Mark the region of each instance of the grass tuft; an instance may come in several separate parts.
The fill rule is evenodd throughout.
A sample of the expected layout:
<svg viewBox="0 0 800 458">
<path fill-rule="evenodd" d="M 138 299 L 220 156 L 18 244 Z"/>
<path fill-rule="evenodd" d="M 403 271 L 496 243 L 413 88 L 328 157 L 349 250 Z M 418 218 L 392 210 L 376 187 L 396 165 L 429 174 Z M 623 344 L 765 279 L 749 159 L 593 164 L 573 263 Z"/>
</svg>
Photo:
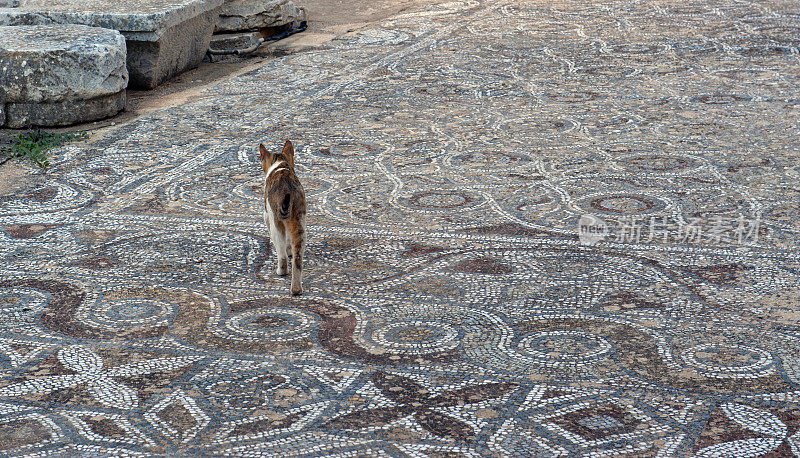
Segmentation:
<svg viewBox="0 0 800 458">
<path fill-rule="evenodd" d="M 35 130 L 18 134 L 11 142 L 10 145 L 0 145 L 0 155 L 5 155 L 7 160 L 14 157 L 27 158 L 45 170 L 50 164 L 45 153 L 49 150 L 64 145 L 72 141 L 85 139 L 89 135 L 84 131 L 73 133 L 55 133 L 39 130 Z"/>
</svg>

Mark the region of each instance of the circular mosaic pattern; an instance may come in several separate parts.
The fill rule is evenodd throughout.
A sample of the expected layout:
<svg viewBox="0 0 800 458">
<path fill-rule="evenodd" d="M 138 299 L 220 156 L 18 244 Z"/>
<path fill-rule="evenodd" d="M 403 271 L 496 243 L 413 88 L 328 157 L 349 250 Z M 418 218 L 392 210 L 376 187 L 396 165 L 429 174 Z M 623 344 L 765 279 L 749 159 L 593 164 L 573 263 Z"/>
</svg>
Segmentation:
<svg viewBox="0 0 800 458">
<path fill-rule="evenodd" d="M 445 192 L 428 191 L 415 194 L 408 199 L 409 204 L 430 209 L 451 209 L 467 205 L 474 201 L 472 197 L 463 192 L 453 191 Z"/>
<path fill-rule="evenodd" d="M 0 289 L 0 328 L 13 332 L 20 332 L 27 327 L 36 327 L 36 316 L 43 311 L 51 301 L 52 296 L 44 291 L 36 289 L 18 286 L 9 288 Z"/>
<path fill-rule="evenodd" d="M 86 189 L 60 182 L 48 182 L 47 186 L 40 186 L 29 191 L 9 196 L 0 196 L 0 216 L 20 215 L 49 213 L 74 209 L 82 207 L 92 201 L 94 195 Z"/>
<path fill-rule="evenodd" d="M 636 120 L 624 114 L 618 115 L 610 115 L 605 118 L 596 118 L 594 117 L 583 119 L 582 124 L 588 129 L 593 129 L 594 132 L 628 132 L 640 129 L 642 128 L 642 124 Z"/>
<path fill-rule="evenodd" d="M 522 117 L 524 118 L 509 119 L 498 122 L 495 127 L 498 135 L 507 135 L 516 138 L 529 138 L 548 137 L 558 134 L 562 134 L 576 130 L 579 126 L 579 122 L 562 117 L 550 118 L 544 118 Z"/>
<path fill-rule="evenodd" d="M 422 354 L 454 349 L 458 346 L 458 331 L 445 322 L 429 321 L 402 321 L 389 323 L 374 330 L 371 334 L 372 341 L 394 352 L 403 353 Z"/>
<path fill-rule="evenodd" d="M 516 169 L 523 164 L 530 162 L 530 158 L 524 155 L 512 152 L 504 151 L 496 151 L 488 150 L 471 151 L 467 153 L 458 155 L 451 158 L 448 157 L 445 161 L 446 166 L 468 167 L 482 170 L 486 170 L 487 167 L 496 168 L 511 168 Z"/>
<path fill-rule="evenodd" d="M 578 72 L 591 76 L 604 79 L 607 78 L 625 78 L 633 76 L 640 72 L 639 69 L 627 67 L 623 65 L 609 65 L 602 63 L 593 63 L 579 69 Z"/>
<path fill-rule="evenodd" d="M 602 196 L 590 196 L 579 201 L 579 206 L 588 212 L 599 212 L 608 214 L 627 215 L 649 214 L 657 212 L 665 208 L 666 204 L 658 199 L 648 196 L 632 194 L 613 194 Z"/>
<path fill-rule="evenodd" d="M 5 285 L 11 286 L 12 293 L 6 296 L 6 301 L 14 304 L 21 296 L 23 300 L 31 300 L 35 307 L 29 315 L 35 317 L 39 326 L 59 334 L 80 339 L 148 338 L 163 335 L 168 329 L 167 323 L 179 308 L 173 304 L 185 303 L 186 294 L 179 290 L 141 287 L 133 288 L 120 288 L 97 292 L 86 293 L 77 286 L 64 282 L 48 280 L 28 279 L 0 282 L 0 289 Z M 21 310 L 29 308 L 23 305 Z"/>
<path fill-rule="evenodd" d="M 519 195 L 521 193 L 517 193 L 513 196 L 521 199 L 509 199 L 514 202 L 513 210 L 520 215 L 524 215 L 537 212 L 541 209 L 543 205 L 547 205 L 557 201 L 556 197 L 545 188 L 539 187 L 527 189 Z"/>
<path fill-rule="evenodd" d="M 553 223 L 548 220 L 553 211 L 561 207 L 561 201 L 559 195 L 546 187 L 535 185 L 530 185 L 525 187 L 520 188 L 509 194 L 501 201 L 501 205 L 504 210 L 515 217 L 528 223 L 538 224 L 547 227 L 553 227 Z"/>
<path fill-rule="evenodd" d="M 177 309 L 177 305 L 166 301 L 142 298 L 132 298 L 107 301 L 99 301 L 77 313 L 77 319 L 91 326 L 107 329 L 119 329 L 148 326 L 155 326 L 167 324 Z"/>
<path fill-rule="evenodd" d="M 658 44 L 640 44 L 630 43 L 628 44 L 613 45 L 610 49 L 612 53 L 626 55 L 634 55 L 657 54 L 667 50 L 667 46 Z"/>
<path fill-rule="evenodd" d="M 138 268 L 127 274 L 129 279 L 138 278 L 145 282 L 160 281 L 185 283 L 190 280 L 197 284 L 220 280 L 235 282 L 244 280 L 252 271 L 257 255 L 264 252 L 257 235 L 231 231 L 223 234 L 218 231 L 196 231 L 171 233 L 142 237 L 132 237 L 116 241 L 107 247 L 109 255 L 122 264 L 134 265 Z M 260 218 L 260 211 L 253 211 L 252 219 Z M 183 269 L 178 270 L 174 268 L 177 263 L 182 264 Z"/>
<path fill-rule="evenodd" d="M 224 327 L 233 334 L 232 338 L 239 340 L 252 341 L 264 340 L 281 341 L 287 341 L 305 338 L 309 337 L 317 328 L 319 319 L 309 312 L 295 309 L 260 308 L 233 315 L 224 321 Z"/>
<path fill-rule="evenodd" d="M 223 176 L 205 177 L 189 182 L 183 182 L 175 183 L 168 188 L 166 193 L 168 201 L 179 201 L 182 208 L 204 213 L 218 213 L 225 214 L 244 213 L 251 210 L 250 204 L 256 203 L 251 199 L 245 199 L 229 191 L 225 190 L 231 178 Z"/>
<path fill-rule="evenodd" d="M 607 354 L 612 350 L 612 345 L 603 337 L 585 332 L 573 330 L 554 330 L 535 333 L 525 337 L 517 344 L 517 350 L 525 355 L 548 360 L 577 361 L 593 358 Z"/>
<path fill-rule="evenodd" d="M 426 190 L 416 192 L 407 197 L 397 197 L 397 204 L 403 207 L 407 208 L 416 212 L 440 214 L 444 212 L 455 212 L 473 209 L 481 205 L 485 202 L 481 195 L 457 189 L 441 189 L 439 190 Z"/>
<path fill-rule="evenodd" d="M 748 98 L 743 97 L 731 94 L 712 94 L 710 95 L 703 95 L 695 98 L 693 101 L 701 102 L 701 103 L 714 105 L 721 104 L 728 104 L 748 100 Z"/>
<path fill-rule="evenodd" d="M 570 92 L 548 94 L 549 99 L 556 102 L 567 103 L 579 103 L 586 102 L 598 99 L 601 95 L 597 93 L 589 91 L 576 91 Z"/>
<path fill-rule="evenodd" d="M 623 166 L 640 170 L 662 172 L 676 171 L 688 169 L 696 166 L 697 162 L 694 158 L 683 156 L 671 156 L 656 154 L 637 154 L 618 159 L 616 162 Z"/>
<path fill-rule="evenodd" d="M 317 159 L 330 160 L 337 160 L 359 158 L 373 158 L 381 152 L 386 150 L 386 147 L 378 144 L 348 139 L 342 139 L 332 138 L 332 144 L 315 146 L 310 144 L 305 150 L 310 151 L 310 155 Z"/>
<path fill-rule="evenodd" d="M 12 313 L 21 310 L 39 310 L 46 306 L 50 299 L 50 297 L 46 292 L 31 288 L 17 287 L 13 287 L 1 292 L 0 293 L 0 311 L 4 313 Z"/>
<path fill-rule="evenodd" d="M 743 46 L 734 48 L 734 50 L 744 57 L 753 58 L 765 57 L 769 58 L 777 56 L 790 55 L 794 53 L 794 47 L 788 46 L 761 45 L 757 46 Z"/>
<path fill-rule="evenodd" d="M 716 378 L 755 378 L 763 376 L 770 372 L 774 363 L 774 359 L 771 354 L 764 350 L 740 345 L 722 345 L 704 344 L 690 348 L 682 353 L 683 360 L 689 365 L 704 375 Z"/>
<path fill-rule="evenodd" d="M 462 342 L 473 329 L 478 329 L 493 336 L 500 330 L 492 323 L 487 321 L 485 315 L 466 308 L 448 306 L 443 304 L 430 308 L 407 304 L 392 303 L 392 305 L 386 304 L 379 316 L 359 317 L 353 332 L 353 344 L 360 350 L 361 358 L 393 364 L 411 364 L 417 366 L 421 364 L 451 362 L 460 358 L 460 350 Z"/>
<path fill-rule="evenodd" d="M 390 193 L 393 188 L 393 183 L 382 180 L 375 176 L 366 176 L 349 182 L 342 183 L 336 188 L 320 197 L 320 207 L 332 218 L 348 221 L 374 221 L 378 219 L 385 209 L 386 194 Z"/>
</svg>

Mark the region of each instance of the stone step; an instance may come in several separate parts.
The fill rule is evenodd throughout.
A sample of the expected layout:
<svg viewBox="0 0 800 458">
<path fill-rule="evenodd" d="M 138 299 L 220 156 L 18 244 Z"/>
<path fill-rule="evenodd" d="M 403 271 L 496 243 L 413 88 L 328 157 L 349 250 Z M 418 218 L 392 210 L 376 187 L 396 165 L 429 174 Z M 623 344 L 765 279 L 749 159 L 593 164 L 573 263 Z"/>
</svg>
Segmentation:
<svg viewBox="0 0 800 458">
<path fill-rule="evenodd" d="M 205 59 L 210 62 L 216 62 L 237 56 L 246 56 L 250 53 L 254 52 L 258 47 L 266 41 L 271 41 L 281 39 L 292 34 L 305 30 L 306 22 L 293 22 L 280 26 L 263 28 L 258 31 L 252 31 L 229 33 L 214 34 L 211 40 L 208 54 Z"/>
<path fill-rule="evenodd" d="M 215 25 L 218 19 L 218 8 L 224 0 L 0 0 L 7 3 L 19 3 L 16 7 L 0 8 L 0 25 L 80 24 L 116 30 L 123 34 L 127 42 L 128 58 L 127 62 L 131 86 L 150 89 L 175 75 L 199 65 L 206 52 Z"/>
<path fill-rule="evenodd" d="M 259 45 L 263 37 L 260 32 L 245 32 L 233 33 L 213 34 L 210 44 L 209 52 L 215 51 L 226 52 L 234 52 L 238 50 L 243 50 L 252 48 Z"/>
<path fill-rule="evenodd" d="M 242 56 L 254 51 L 263 42 L 282 38 L 288 35 L 305 29 L 306 19 L 306 13 L 304 8 L 296 7 L 291 0 L 229 0 L 219 10 L 219 19 L 212 37 L 206 61 L 215 62 L 233 57 L 237 55 Z"/>
<path fill-rule="evenodd" d="M 306 21 L 306 13 L 304 9 L 296 6 L 291 0 L 234 0 L 221 7 L 219 11 L 219 19 L 214 29 L 214 34 L 255 31 L 267 28 L 279 27 L 293 23 L 300 23 Z"/>
<path fill-rule="evenodd" d="M 59 126 L 91 121 L 112 116 L 125 108 L 125 89 L 128 84 L 128 73 L 126 67 L 126 46 L 124 37 L 118 31 L 79 25 L 41 25 L 37 26 L 0 26 L 0 114 L 0 125 L 16 128 L 36 126 Z"/>
</svg>

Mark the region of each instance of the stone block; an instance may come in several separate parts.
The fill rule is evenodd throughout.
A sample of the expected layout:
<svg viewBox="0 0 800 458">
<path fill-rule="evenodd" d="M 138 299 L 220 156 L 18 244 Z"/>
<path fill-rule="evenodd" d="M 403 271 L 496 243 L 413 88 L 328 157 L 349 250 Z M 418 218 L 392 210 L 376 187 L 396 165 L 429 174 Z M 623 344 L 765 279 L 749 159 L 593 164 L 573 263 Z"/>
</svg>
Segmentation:
<svg viewBox="0 0 800 458">
<path fill-rule="evenodd" d="M 260 32 L 241 32 L 239 33 L 229 33 L 212 35 L 211 41 L 209 47 L 209 52 L 204 59 L 210 62 L 216 62 L 236 57 L 238 55 L 229 52 L 251 49 L 260 44 L 259 40 L 263 37 Z"/>
<path fill-rule="evenodd" d="M 173 26 L 163 32 L 157 41 L 128 40 L 128 68 L 131 86 L 146 89 L 152 89 L 167 80 L 187 70 L 195 68 L 200 64 L 208 49 L 217 15 L 215 11 L 209 11 Z"/>
<path fill-rule="evenodd" d="M 66 126 L 74 124 L 89 122 L 114 116 L 125 108 L 126 102 L 126 93 L 124 90 L 117 93 L 88 100 L 73 100 L 60 102 L 42 103 L 8 103 L 7 108 L 7 126 L 13 128 L 41 127 L 54 126 Z"/>
<path fill-rule="evenodd" d="M 173 76 L 199 65 L 207 49 L 211 34 L 218 17 L 217 9 L 224 0 L 20 0 L 17 8 L 0 8 L 0 25 L 80 24 L 117 30 L 125 36 L 128 49 L 128 67 L 131 87 L 152 88 Z"/>
<path fill-rule="evenodd" d="M 28 102 L 32 103 L 94 98 L 117 93 L 128 86 L 128 73 L 126 69 L 126 45 L 123 36 L 114 30 L 74 25 L 60 26 L 36 26 L 0 27 L 0 101 Z"/>
<path fill-rule="evenodd" d="M 239 33 L 234 33 L 216 34 L 211 37 L 210 49 L 219 50 L 224 50 L 228 51 L 246 49 L 257 45 L 262 37 L 259 32 L 243 32 Z"/>
<path fill-rule="evenodd" d="M 291 0 L 236 0 L 224 5 L 219 11 L 219 19 L 216 25 L 214 33 L 227 33 L 245 31 L 253 31 L 271 27 L 279 27 L 288 24 L 306 21 L 306 13 L 304 9 L 296 6 Z"/>
<path fill-rule="evenodd" d="M 126 67 L 126 45 L 123 36 L 118 31 L 79 25 L 45 25 L 41 26 L 0 26 L 0 102 L 4 107 L 5 124 L 11 127 L 45 126 L 66 125 L 94 120 L 111 116 L 124 109 L 128 74 Z"/>
</svg>

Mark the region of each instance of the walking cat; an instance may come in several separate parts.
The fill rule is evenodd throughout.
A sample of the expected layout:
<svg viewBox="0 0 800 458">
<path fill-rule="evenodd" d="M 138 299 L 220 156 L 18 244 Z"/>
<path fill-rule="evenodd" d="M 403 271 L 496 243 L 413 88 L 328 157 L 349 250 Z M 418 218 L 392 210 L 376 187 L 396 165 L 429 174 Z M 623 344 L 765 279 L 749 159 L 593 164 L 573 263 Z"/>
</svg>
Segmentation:
<svg viewBox="0 0 800 458">
<path fill-rule="evenodd" d="M 288 274 L 288 256 L 292 256 L 292 269 L 291 294 L 297 295 L 302 293 L 302 274 L 305 245 L 305 218 L 307 209 L 304 190 L 295 172 L 295 154 L 292 142 L 287 139 L 281 153 L 270 153 L 261 143 L 259 146 L 262 168 L 265 174 L 264 191 L 264 219 L 269 228 L 270 238 L 277 254 L 277 264 L 276 273 L 282 276 Z"/>
</svg>

